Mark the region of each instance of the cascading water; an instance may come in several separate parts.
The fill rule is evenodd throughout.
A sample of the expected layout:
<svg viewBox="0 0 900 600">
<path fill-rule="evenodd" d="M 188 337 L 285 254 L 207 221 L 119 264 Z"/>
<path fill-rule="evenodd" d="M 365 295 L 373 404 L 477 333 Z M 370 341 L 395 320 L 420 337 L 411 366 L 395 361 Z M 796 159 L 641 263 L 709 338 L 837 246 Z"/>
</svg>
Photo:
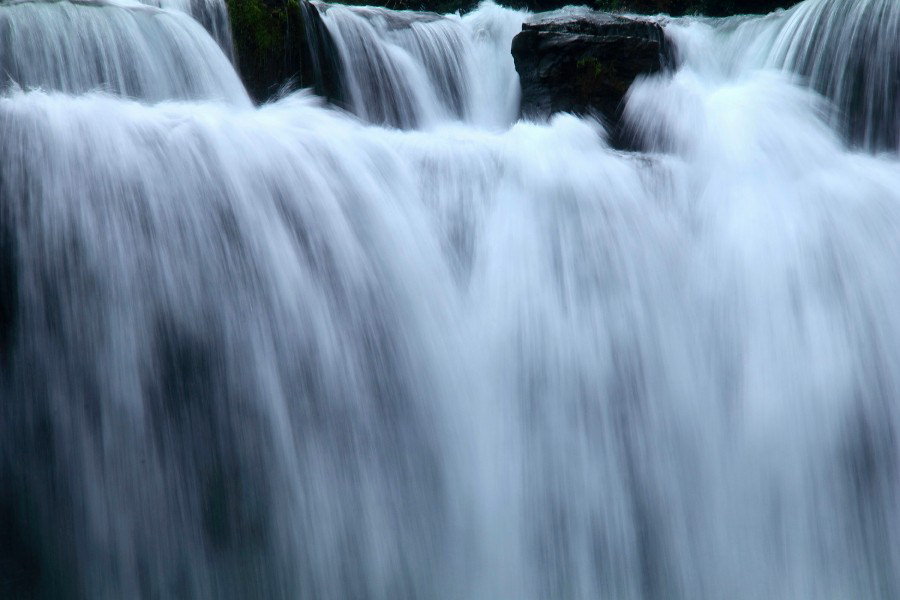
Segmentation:
<svg viewBox="0 0 900 600">
<path fill-rule="evenodd" d="M 227 7 L 224 0 L 137 0 L 143 3 L 161 8 L 185 12 L 201 23 L 229 56 L 233 53 L 233 45 Z"/>
<path fill-rule="evenodd" d="M 450 16 L 444 17 L 430 13 L 398 12 L 378 8 L 325 5 L 324 20 L 337 44 L 345 68 L 343 86 L 347 90 L 349 109 L 368 122 L 402 128 L 428 127 L 437 123 L 457 120 L 489 127 L 508 127 L 518 115 L 518 83 L 509 49 L 513 36 L 520 31 L 525 14 L 489 5 L 464 17 Z"/>
<path fill-rule="evenodd" d="M 900 92 L 900 4 L 883 0 L 808 0 L 787 11 L 779 11 L 763 18 L 738 17 L 716 20 L 682 20 L 673 24 L 669 32 L 678 37 L 681 50 L 691 55 L 692 66 L 706 75 L 733 77 L 760 69 L 777 69 L 798 75 L 800 84 L 810 87 L 829 99 L 829 105 L 821 107 L 827 111 L 830 124 L 851 146 L 869 151 L 900 151 L 900 105 L 896 101 Z M 703 29 L 717 31 L 712 35 L 703 35 Z"/>
<path fill-rule="evenodd" d="M 250 99 L 224 53 L 193 19 L 178 12 L 165 12 L 136 3 L 85 0 L 77 3 L 28 1 L 0 3 L 0 91 L 7 91 L 12 87 L 51 90 L 77 94 L 100 90 L 120 95 L 156 102 L 173 99 L 218 99 L 249 106 Z"/>
<path fill-rule="evenodd" d="M 102 40 L 54 47 L 69 57 L 92 51 L 89 74 L 57 55 L 20 74 L 0 102 L 0 596 L 56 598 L 450 598 L 697 599 L 896 598 L 900 593 L 900 517 L 897 438 L 900 365 L 900 162 L 895 154 L 871 155 L 849 147 L 827 100 L 757 52 L 760 40 L 788 36 L 787 23 L 828 2 L 812 0 L 795 11 L 751 21 L 672 20 L 666 25 L 682 56 L 678 71 L 638 82 L 631 91 L 625 116 L 650 153 L 611 151 L 599 123 L 570 116 L 513 125 L 516 78 L 506 44 L 524 16 L 489 4 L 460 20 L 330 7 L 325 20 L 340 43 L 346 78 L 364 99 L 351 116 L 301 92 L 254 110 L 204 80 L 236 78 L 224 54 L 181 14 L 60 2 L 2 5 L 5 31 L 40 31 L 45 39 Z M 158 61 L 196 47 L 217 50 L 188 81 L 157 74 Z M 32 46 L 4 45 L 3 66 L 35 61 Z M 115 68 L 127 59 L 131 76 L 157 82 L 134 91 Z M 128 45 L 155 26 L 154 46 Z M 84 24 L 62 35 L 65 18 Z"/>
<path fill-rule="evenodd" d="M 877 1 L 847 3 L 839 0 L 819 0 L 798 7 L 786 22 L 773 48 L 770 60 L 794 71 L 808 79 L 814 88 L 834 101 L 837 110 L 833 121 L 854 144 L 876 150 L 900 150 L 900 58 L 900 3 Z"/>
</svg>

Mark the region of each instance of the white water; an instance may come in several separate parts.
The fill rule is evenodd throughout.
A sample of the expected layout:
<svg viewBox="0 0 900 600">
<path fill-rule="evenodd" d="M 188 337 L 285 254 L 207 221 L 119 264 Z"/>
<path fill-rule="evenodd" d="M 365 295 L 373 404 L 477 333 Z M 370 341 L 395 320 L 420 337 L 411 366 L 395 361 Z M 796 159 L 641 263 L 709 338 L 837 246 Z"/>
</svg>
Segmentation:
<svg viewBox="0 0 900 600">
<path fill-rule="evenodd" d="M 233 52 L 233 47 L 228 12 L 225 0 L 137 0 L 141 3 L 166 9 L 180 11 L 190 15 L 205 27 L 210 34 L 219 44 L 225 53 L 230 56 Z"/>
<path fill-rule="evenodd" d="M 342 82 L 348 93 L 348 109 L 370 123 L 403 128 L 425 128 L 448 121 L 460 121 L 492 129 L 509 127 L 518 116 L 520 91 L 510 49 L 512 38 L 519 32 L 526 14 L 487 4 L 479 10 L 462 17 L 453 15 L 442 18 L 430 13 L 400 12 L 368 7 L 328 6 L 323 18 L 338 46 L 343 64 L 347 65 Z"/>
<path fill-rule="evenodd" d="M 175 99 L 215 99 L 248 106 L 250 101 L 237 75 L 223 52 L 196 21 L 178 11 L 165 11 L 128 1 L 86 0 L 78 3 L 33 1 L 0 3 L 0 90 L 18 87 L 28 90 L 37 88 L 77 94 L 94 91 L 103 91 L 153 102 Z"/>
<path fill-rule="evenodd" d="M 677 73 L 643 81 L 633 88 L 626 113 L 652 152 L 632 155 L 609 150 L 599 124 L 569 116 L 501 128 L 515 75 L 500 43 L 522 15 L 490 6 L 444 25 L 459 55 L 498 48 L 494 58 L 461 63 L 459 105 L 485 114 L 450 110 L 455 91 L 412 89 L 400 117 L 413 115 L 423 130 L 381 129 L 299 93 L 256 110 L 215 102 L 147 104 L 103 95 L 12 91 L 0 100 L 0 325 L 0 526 L 0 591 L 26 589 L 47 597 L 518 598 L 698 599 L 895 598 L 900 594 L 896 399 L 900 374 L 900 167 L 896 155 L 850 151 L 827 103 L 796 78 L 754 59 L 754 36 L 779 36 L 790 13 L 759 22 L 671 22 L 684 62 Z M 500 70 L 507 67 L 486 105 L 474 107 L 480 71 Z M 416 70 L 412 51 L 396 59 L 398 79 Z"/>
</svg>

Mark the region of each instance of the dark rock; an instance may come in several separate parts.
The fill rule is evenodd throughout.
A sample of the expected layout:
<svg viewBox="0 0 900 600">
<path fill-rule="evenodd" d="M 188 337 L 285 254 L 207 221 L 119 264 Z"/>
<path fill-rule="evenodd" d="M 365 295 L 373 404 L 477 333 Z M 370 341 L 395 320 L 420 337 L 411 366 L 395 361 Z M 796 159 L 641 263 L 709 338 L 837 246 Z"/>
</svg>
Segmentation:
<svg viewBox="0 0 900 600">
<path fill-rule="evenodd" d="M 611 11 L 627 13 L 658 14 L 662 13 L 677 16 L 689 14 L 700 14 L 708 16 L 727 16 L 739 14 L 758 14 L 767 13 L 780 8 L 787 8 L 796 4 L 801 0 L 500 0 L 498 4 L 517 9 L 525 9 L 535 12 L 554 10 L 566 6 L 581 6 L 600 11 Z M 340 4 L 379 6 L 395 10 L 427 11 L 442 14 L 471 11 L 479 6 L 479 0 L 341 0 Z"/>
<path fill-rule="evenodd" d="M 765 14 L 780 8 L 787 8 L 798 3 L 801 0 L 624 0 L 594 0 L 598 4 L 608 4 L 617 9 L 648 14 L 654 14 L 663 13 L 675 16 L 690 14 L 699 14 L 719 17 L 740 14 Z"/>
<path fill-rule="evenodd" d="M 338 4 L 362 6 L 375 6 L 397 11 L 411 11 L 435 13 L 439 15 L 444 15 L 457 12 L 464 13 L 471 11 L 477 8 L 481 0 L 343 0 L 332 3 Z M 513 6 L 501 1 L 502 6 Z"/>
<path fill-rule="evenodd" d="M 522 32 L 515 37 L 512 44 L 512 52 L 522 88 L 522 114 L 525 118 L 542 120 L 557 112 L 566 112 L 599 116 L 610 126 L 611 140 L 617 146 L 628 146 L 618 125 L 627 91 L 638 76 L 660 72 L 674 65 L 674 49 L 660 25 L 650 20 L 641 20 L 603 13 L 585 13 L 576 15 L 539 18 L 524 24 Z"/>
<path fill-rule="evenodd" d="M 304 0 L 228 0 L 228 5 L 238 70 L 251 96 L 258 102 L 265 101 L 283 89 L 310 87 L 319 95 L 336 104 L 342 104 L 342 92 L 340 82 L 341 68 L 339 54 L 316 6 Z"/>
</svg>

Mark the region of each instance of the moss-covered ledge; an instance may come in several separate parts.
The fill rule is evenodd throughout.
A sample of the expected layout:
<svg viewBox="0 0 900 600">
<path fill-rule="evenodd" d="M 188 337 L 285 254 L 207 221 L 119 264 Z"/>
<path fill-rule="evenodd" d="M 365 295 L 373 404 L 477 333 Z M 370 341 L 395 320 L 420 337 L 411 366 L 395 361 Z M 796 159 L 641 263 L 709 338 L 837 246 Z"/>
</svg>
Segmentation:
<svg viewBox="0 0 900 600">
<path fill-rule="evenodd" d="M 339 67 L 338 54 L 316 7 L 303 0 L 226 0 L 230 16 L 238 69 L 251 96 L 261 103 L 285 86 L 292 88 L 311 87 L 319 94 L 335 102 L 340 102 Z"/>
</svg>

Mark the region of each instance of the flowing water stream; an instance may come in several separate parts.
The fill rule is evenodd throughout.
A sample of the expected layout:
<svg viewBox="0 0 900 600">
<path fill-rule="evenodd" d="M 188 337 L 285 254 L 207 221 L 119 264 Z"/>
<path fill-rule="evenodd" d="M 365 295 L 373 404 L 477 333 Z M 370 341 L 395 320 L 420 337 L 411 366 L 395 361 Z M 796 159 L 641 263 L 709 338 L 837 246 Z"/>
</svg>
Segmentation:
<svg viewBox="0 0 900 600">
<path fill-rule="evenodd" d="M 599 122 L 562 114 L 543 124 L 518 121 L 518 81 L 508 47 L 528 14 L 486 4 L 468 15 L 443 17 L 333 6 L 323 15 L 341 53 L 348 106 L 336 110 L 305 91 L 253 108 L 223 48 L 179 6 L 115 2 L 0 2 L 0 517 L 0 596 L 13 598 L 736 599 L 900 598 L 900 162 L 899 151 L 900 11 L 893 0 L 814 0 L 766 17 L 660 19 L 679 51 L 679 69 L 634 84 L 625 115 L 646 153 L 615 152 Z"/>
</svg>

